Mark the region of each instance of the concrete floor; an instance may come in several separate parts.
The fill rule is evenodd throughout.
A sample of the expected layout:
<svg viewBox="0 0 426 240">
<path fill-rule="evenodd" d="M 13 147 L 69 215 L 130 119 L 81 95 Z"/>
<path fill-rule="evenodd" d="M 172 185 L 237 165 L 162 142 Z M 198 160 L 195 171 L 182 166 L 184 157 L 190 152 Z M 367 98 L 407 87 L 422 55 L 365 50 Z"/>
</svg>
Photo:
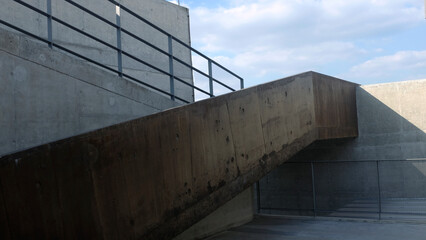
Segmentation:
<svg viewBox="0 0 426 240">
<path fill-rule="evenodd" d="M 252 240 L 257 239 L 280 240 L 367 240 L 371 239 L 378 240 L 426 240 L 426 223 L 393 222 L 382 222 L 367 220 L 366 221 L 358 220 L 354 221 L 350 220 L 332 220 L 296 219 L 290 219 L 281 217 L 265 216 L 258 216 L 251 222 L 242 226 L 226 231 L 209 238 L 209 240 Z"/>
</svg>

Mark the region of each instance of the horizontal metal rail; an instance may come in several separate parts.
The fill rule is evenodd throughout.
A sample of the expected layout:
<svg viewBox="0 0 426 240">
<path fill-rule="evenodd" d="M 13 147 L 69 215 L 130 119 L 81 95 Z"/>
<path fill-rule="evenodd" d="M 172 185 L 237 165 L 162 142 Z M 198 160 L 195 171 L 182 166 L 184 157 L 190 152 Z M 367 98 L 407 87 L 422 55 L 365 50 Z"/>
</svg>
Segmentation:
<svg viewBox="0 0 426 240">
<path fill-rule="evenodd" d="M 210 93 L 199 88 L 194 85 L 190 84 L 178 77 L 174 76 L 167 72 L 145 61 L 140 59 L 129 53 L 125 51 L 121 50 L 122 53 L 124 55 L 155 70 L 170 77 L 171 75 L 175 79 L 184 84 L 193 88 L 211 97 L 214 97 Z M 64 0 L 78 8 L 102 21 L 115 28 L 120 28 L 122 32 L 125 32 L 126 34 L 130 33 L 128 30 L 115 24 L 79 4 L 71 0 Z M 138 37 L 137 40 L 141 41 L 149 46 L 162 53 L 175 59 L 177 58 L 164 51 L 157 47 Z M 121 51 L 113 45 L 107 43 L 95 37 L 91 36 L 92 39 L 97 41 L 117 51 Z M 84 32 L 78 29 L 79 34 Z M 131 34 L 132 37 L 137 37 L 135 34 Z M 83 33 L 87 36 L 91 34 Z M 119 6 L 123 9 L 126 9 L 122 6 Z M 185 62 L 183 61 L 179 59 L 180 62 Z"/>
<path fill-rule="evenodd" d="M 217 66 L 224 70 L 233 76 L 237 78 L 242 81 L 242 78 L 231 71 L 210 58 L 185 43 L 164 30 L 134 12 L 126 7 L 117 2 L 113 0 L 107 0 L 116 5 L 120 5 L 120 8 L 155 29 L 167 36 L 169 36 L 175 41 L 194 52 L 201 56 L 207 60 L 209 60 Z M 121 26 L 121 31 L 136 39 L 163 54 L 167 56 L 171 56 L 173 59 L 206 77 L 209 77 L 209 75 L 194 67 L 180 59 L 176 57 L 171 55 L 167 52 L 139 37 L 122 27 Z M 67 2 L 86 12 L 104 22 L 113 27 L 118 28 L 120 27 L 81 5 L 71 0 L 64 0 Z M 213 79 L 215 82 L 232 91 L 236 90 L 216 79 Z M 212 97 L 213 95 L 205 91 L 201 91 L 203 93 Z M 240 86 L 243 88 L 244 84 Z M 196 88 L 199 92 L 200 90 Z"/>
<path fill-rule="evenodd" d="M 105 46 L 119 53 L 144 65 L 160 73 L 170 77 L 171 81 L 175 80 L 210 97 L 214 97 L 212 86 L 209 92 L 190 83 L 179 77 L 135 56 L 128 52 L 78 28 L 54 16 L 50 12 L 47 13 L 21 0 L 13 0 L 16 2 L 28 8 L 49 19 L 49 25 L 52 21 L 57 23 Z M 117 74 L 130 80 L 136 82 L 170 97 L 173 99 L 177 99 L 185 103 L 189 103 L 189 101 L 174 95 L 173 81 L 171 87 L 170 92 L 161 89 L 122 72 L 121 60 L 119 64 L 118 70 L 76 52 L 57 43 L 54 43 L 51 38 L 52 34 L 52 30 L 50 25 L 48 32 L 48 39 L 39 36 L 0 19 L 0 23 L 11 28 L 34 38 L 66 52 L 76 56 L 84 60 Z M 131 37 L 160 53 L 171 58 L 169 65 L 173 70 L 173 61 L 179 63 L 193 71 L 198 73 L 203 76 L 210 79 L 220 85 L 231 91 L 236 91 L 231 87 L 211 76 L 211 72 L 208 74 L 177 57 L 173 55 L 172 47 L 169 43 L 169 51 L 164 50 L 131 32 L 119 25 L 110 21 L 96 13 L 77 3 L 71 0 L 64 1 L 101 21 L 106 24 Z M 194 52 L 240 80 L 240 85 L 243 89 L 243 79 L 231 71 L 175 37 L 169 33 L 117 2 L 112 0 L 108 1 L 145 23 L 159 32 L 167 36 L 172 40 L 180 44 L 189 50 Z M 116 36 L 121 38 L 121 35 Z M 121 42 L 121 39 L 116 40 Z"/>
<path fill-rule="evenodd" d="M 119 71 L 100 63 L 84 56 L 58 44 L 54 43 L 52 43 L 53 46 L 59 49 L 69 53 L 78 57 L 84 60 L 101 67 L 110 71 L 118 74 L 120 72 Z M 38 36 L 23 29 L 10 24 L 0 19 L 0 23 L 11 28 L 15 30 L 23 33 L 29 36 L 46 43 L 50 43 L 49 42 L 48 40 Z M 126 74 L 123 74 L 123 76 L 133 81 L 153 89 L 166 95 L 171 96 L 171 94 L 163 90 L 144 82 Z M 176 96 L 177 99 L 186 103 L 190 102 L 186 100 Z"/>
<path fill-rule="evenodd" d="M 235 77 L 243 81 L 243 78 L 239 76 L 225 67 L 215 61 L 204 54 L 193 48 L 179 39 L 175 37 L 169 33 L 152 23 L 148 20 L 142 17 L 131 10 L 124 6 L 121 6 L 121 8 L 133 16 L 144 22 L 155 29 L 167 36 L 171 36 L 173 40 L 184 46 L 204 58 L 211 61 L 211 62 L 217 66 L 230 74 Z M 118 1 L 112 0 L 107 0 L 115 5 L 119 5 Z M 65 1 L 69 1 L 71 0 L 67 0 Z"/>
</svg>

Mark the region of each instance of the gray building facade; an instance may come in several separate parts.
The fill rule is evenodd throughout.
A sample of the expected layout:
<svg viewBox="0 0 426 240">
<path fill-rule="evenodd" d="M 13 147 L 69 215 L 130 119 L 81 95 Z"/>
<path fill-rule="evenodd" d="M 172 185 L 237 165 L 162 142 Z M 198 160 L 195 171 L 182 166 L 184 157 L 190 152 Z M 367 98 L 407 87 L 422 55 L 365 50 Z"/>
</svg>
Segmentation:
<svg viewBox="0 0 426 240">
<path fill-rule="evenodd" d="M 1 24 L 0 29 L 0 112 L 0 156 L 5 154 L 61 139 L 154 113 L 184 104 L 180 101 L 172 101 L 170 97 L 143 85 L 120 77 L 116 74 L 55 47 L 51 48 L 46 44 Z M 51 2 L 51 11 L 53 16 L 112 45 L 117 46 L 117 30 L 113 27 L 74 6 L 70 2 L 81 4 L 107 21 L 114 23 L 120 18 L 121 26 L 137 36 L 165 51 L 169 50 L 168 37 L 110 2 L 97 0 L 92 1 L 36 0 L 29 4 L 44 12 L 48 12 L 47 2 Z M 125 6 L 171 34 L 190 46 L 189 18 L 188 9 L 162 0 L 151 0 L 135 1 L 119 1 Z M 73 51 L 113 69 L 118 69 L 118 52 L 65 26 L 58 21 L 52 21 L 52 41 Z M 14 1 L 6 1 L 0 9 L 1 20 L 12 24 L 42 38 L 48 38 L 48 21 L 46 17 Z M 123 55 L 122 60 L 123 73 L 167 92 L 170 92 L 170 77 L 143 64 Z M 169 57 L 138 41 L 123 32 L 120 39 L 123 50 L 167 72 L 169 68 Z M 189 102 L 194 102 L 194 90 L 190 87 L 175 80 L 175 95 Z M 173 40 L 173 55 L 191 66 L 191 51 Z M 174 61 L 174 75 L 192 84 L 192 70 Z"/>
</svg>

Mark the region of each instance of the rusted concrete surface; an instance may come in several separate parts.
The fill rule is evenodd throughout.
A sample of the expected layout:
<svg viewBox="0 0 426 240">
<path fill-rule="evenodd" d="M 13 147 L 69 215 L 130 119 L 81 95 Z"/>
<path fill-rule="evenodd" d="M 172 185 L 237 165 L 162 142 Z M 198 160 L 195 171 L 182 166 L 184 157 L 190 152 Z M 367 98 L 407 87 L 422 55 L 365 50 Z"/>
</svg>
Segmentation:
<svg viewBox="0 0 426 240">
<path fill-rule="evenodd" d="M 317 139 L 352 137 L 357 136 L 355 93 L 355 84 L 312 72 L 302 74 L 166 111 L 153 115 L 38 147 L 0 158 L 0 214 L 0 232 L 2 239 L 14 238 L 109 239 L 169 239 L 181 232 L 241 192 L 274 168 Z"/>
</svg>

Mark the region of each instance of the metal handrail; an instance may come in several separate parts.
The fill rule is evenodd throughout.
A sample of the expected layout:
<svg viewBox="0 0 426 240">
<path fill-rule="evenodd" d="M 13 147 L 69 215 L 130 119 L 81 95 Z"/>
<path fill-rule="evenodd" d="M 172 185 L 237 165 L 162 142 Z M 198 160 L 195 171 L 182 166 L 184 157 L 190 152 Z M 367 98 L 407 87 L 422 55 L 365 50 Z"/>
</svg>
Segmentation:
<svg viewBox="0 0 426 240">
<path fill-rule="evenodd" d="M 117 47 L 111 44 L 82 30 L 77 28 L 66 22 L 52 15 L 51 10 L 51 0 L 47 0 L 47 13 L 21 0 L 13 0 L 16 2 L 48 18 L 48 39 L 36 35 L 5 21 L 0 19 L 0 23 L 48 44 L 51 47 L 55 47 L 83 59 L 84 60 L 115 73 L 121 76 L 169 96 L 173 100 L 179 100 L 185 103 L 190 103 L 187 100 L 175 95 L 174 90 L 174 84 L 175 80 L 210 97 L 214 97 L 213 86 L 213 81 L 232 91 L 236 90 L 213 77 L 212 66 L 213 64 L 235 77 L 240 81 L 240 87 L 244 88 L 244 80 L 239 76 L 215 61 L 200 52 L 149 21 L 134 12 L 128 8 L 113 0 L 108 0 L 121 10 L 125 11 L 169 38 L 169 49 L 166 51 L 145 40 L 122 27 L 118 16 L 117 24 L 110 21 L 81 5 L 71 0 L 64 0 L 64 1 L 85 12 L 117 30 Z M 52 40 L 52 21 L 56 22 L 97 42 L 117 52 L 118 58 L 118 70 L 97 61 L 84 56 L 57 43 Z M 124 73 L 122 69 L 122 55 L 126 56 L 158 72 L 168 76 L 170 79 L 170 92 L 168 92 Z M 163 70 L 156 66 L 133 55 L 128 52 L 122 50 L 121 45 L 121 32 L 122 32 L 155 50 L 156 51 L 169 57 L 169 72 Z M 173 70 L 173 60 L 209 79 L 209 90 L 208 92 L 174 75 Z M 206 73 L 181 59 L 173 55 L 173 41 L 176 42 L 207 60 L 209 72 Z"/>
<path fill-rule="evenodd" d="M 397 162 L 406 163 L 426 163 L 426 158 L 420 158 L 418 159 L 375 159 L 353 160 L 341 160 L 335 161 L 331 160 L 323 161 L 290 161 L 283 163 L 283 166 L 288 165 L 301 165 L 303 164 L 310 168 L 311 179 L 312 203 L 312 207 L 302 207 L 298 208 L 284 207 L 278 207 L 262 206 L 260 201 L 261 197 L 261 184 L 256 183 L 257 207 L 258 213 L 260 213 L 264 210 L 293 211 L 298 212 L 307 211 L 311 212 L 315 217 L 319 213 L 352 213 L 357 214 L 361 213 L 366 214 L 377 214 L 377 218 L 381 220 L 383 214 L 405 215 L 426 216 L 426 212 L 417 212 L 401 209 L 401 211 L 390 211 L 383 208 L 383 203 L 390 199 L 413 200 L 422 200 L 426 203 L 426 198 L 417 197 L 401 198 L 390 197 L 382 198 L 382 192 L 383 178 L 381 169 L 381 165 L 384 164 Z M 377 186 L 377 195 L 366 199 L 373 201 L 378 205 L 374 208 L 378 210 L 369 210 L 364 209 L 356 211 L 357 210 L 328 209 L 318 208 L 316 201 L 318 193 L 316 190 L 317 182 L 318 182 L 315 177 L 319 175 L 315 167 L 316 165 L 329 164 L 347 164 L 350 163 L 369 163 L 374 165 L 375 170 L 376 182 L 371 182 Z M 404 215 L 404 220 L 408 219 Z"/>
<path fill-rule="evenodd" d="M 121 8 L 133 16 L 144 22 L 162 33 L 168 36 L 172 37 L 173 40 L 179 43 L 204 58 L 208 60 L 230 74 L 237 78 L 241 80 L 241 86 L 240 84 L 241 89 L 244 88 L 244 83 L 243 78 L 234 73 L 220 64 L 213 60 L 208 57 L 202 53 L 188 45 L 182 41 L 172 35 L 159 27 L 155 25 L 148 20 L 142 17 L 124 6 L 121 6 Z M 116 5 L 120 4 L 114 0 L 108 0 L 108 1 Z M 67 0 L 65 1 L 69 1 L 71 0 Z"/>
</svg>

